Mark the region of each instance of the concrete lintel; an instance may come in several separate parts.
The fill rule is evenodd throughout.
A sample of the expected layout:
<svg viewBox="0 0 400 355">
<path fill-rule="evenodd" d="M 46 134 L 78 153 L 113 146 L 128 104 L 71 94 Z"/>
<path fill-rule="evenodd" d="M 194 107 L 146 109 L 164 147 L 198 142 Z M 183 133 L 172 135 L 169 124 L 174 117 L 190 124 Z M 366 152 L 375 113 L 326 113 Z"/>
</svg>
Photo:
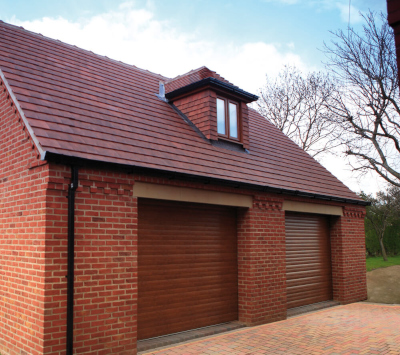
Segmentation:
<svg viewBox="0 0 400 355">
<path fill-rule="evenodd" d="M 136 182 L 133 187 L 133 195 L 137 197 L 176 201 L 200 203 L 220 205 L 230 206 L 251 208 L 253 204 L 253 196 L 230 193 L 182 187 L 153 184 L 150 183 Z"/>
<path fill-rule="evenodd" d="M 320 204 L 309 203 L 305 202 L 294 201 L 284 200 L 282 210 L 296 212 L 312 213 L 330 215 L 343 216 L 343 208 L 340 206 L 336 206 Z"/>
</svg>

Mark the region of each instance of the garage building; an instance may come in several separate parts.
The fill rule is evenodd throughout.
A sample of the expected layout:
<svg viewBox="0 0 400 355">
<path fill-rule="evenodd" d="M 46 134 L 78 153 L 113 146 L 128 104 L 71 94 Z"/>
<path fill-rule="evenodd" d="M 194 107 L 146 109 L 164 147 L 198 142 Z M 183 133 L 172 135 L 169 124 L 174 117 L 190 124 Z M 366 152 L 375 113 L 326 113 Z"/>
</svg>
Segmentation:
<svg viewBox="0 0 400 355">
<path fill-rule="evenodd" d="M 366 299 L 364 223 L 365 202 L 248 105 L 258 97 L 239 88 L 204 66 L 172 79 L 86 51 L 4 23 L 0 23 L 0 352 L 4 355 L 27 354 L 135 354 L 138 341 L 199 328 L 236 321 L 251 326 L 285 319 L 289 309 L 331 300 L 345 304 Z"/>
</svg>

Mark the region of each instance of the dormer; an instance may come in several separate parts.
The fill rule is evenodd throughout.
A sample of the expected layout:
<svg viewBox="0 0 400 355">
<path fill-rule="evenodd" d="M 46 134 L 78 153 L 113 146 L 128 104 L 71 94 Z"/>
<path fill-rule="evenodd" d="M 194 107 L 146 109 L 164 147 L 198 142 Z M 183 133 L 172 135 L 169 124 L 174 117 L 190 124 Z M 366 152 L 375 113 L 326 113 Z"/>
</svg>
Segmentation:
<svg viewBox="0 0 400 355">
<path fill-rule="evenodd" d="M 206 138 L 215 141 L 229 142 L 241 146 L 246 150 L 249 144 L 248 109 L 247 104 L 258 99 L 258 97 L 243 90 L 234 85 L 216 73 L 205 67 L 200 68 L 165 82 L 165 96 L 169 102 L 173 104 L 199 129 Z"/>
</svg>

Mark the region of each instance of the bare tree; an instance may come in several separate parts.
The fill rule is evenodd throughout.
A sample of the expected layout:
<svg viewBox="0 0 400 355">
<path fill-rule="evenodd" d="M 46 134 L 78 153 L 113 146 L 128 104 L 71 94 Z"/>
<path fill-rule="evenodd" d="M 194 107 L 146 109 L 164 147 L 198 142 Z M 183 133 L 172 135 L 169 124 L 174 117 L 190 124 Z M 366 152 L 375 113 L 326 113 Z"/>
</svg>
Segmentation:
<svg viewBox="0 0 400 355">
<path fill-rule="evenodd" d="M 303 76 L 301 72 L 294 67 L 286 66 L 276 79 L 272 80 L 267 75 L 267 81 L 264 87 L 260 91 L 260 98 L 257 102 L 259 113 L 272 123 L 313 157 L 331 150 L 340 143 L 330 138 L 332 127 L 333 118 L 331 117 L 332 113 L 327 107 L 333 105 L 332 99 L 336 89 L 334 84 L 328 75 L 318 72 L 313 72 Z"/>
<path fill-rule="evenodd" d="M 334 38 L 329 44 L 325 44 L 325 51 L 329 59 L 328 67 L 341 85 L 334 99 L 334 104 L 330 106 L 336 127 L 333 132 L 344 145 L 346 156 L 354 157 L 352 165 L 354 170 L 361 172 L 373 171 L 377 173 L 389 183 L 400 187 L 400 100 L 395 47 L 393 31 L 388 24 L 383 14 L 379 16 L 371 12 L 364 16 L 363 33 L 357 33 L 353 28 L 333 33 Z"/>
<path fill-rule="evenodd" d="M 396 186 L 391 186 L 385 191 L 378 192 L 375 197 L 362 193 L 361 196 L 367 201 L 371 203 L 367 208 L 366 220 L 375 232 L 380 244 L 381 251 L 384 261 L 388 261 L 384 243 L 384 237 L 386 229 L 396 219 L 397 219 L 400 212 L 400 189 Z"/>
</svg>

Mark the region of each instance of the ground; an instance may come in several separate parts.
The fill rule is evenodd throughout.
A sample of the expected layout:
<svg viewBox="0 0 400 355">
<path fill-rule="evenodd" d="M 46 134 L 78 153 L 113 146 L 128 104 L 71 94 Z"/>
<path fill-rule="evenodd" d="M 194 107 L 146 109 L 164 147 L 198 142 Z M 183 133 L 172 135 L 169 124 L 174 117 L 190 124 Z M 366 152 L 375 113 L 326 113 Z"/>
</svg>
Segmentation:
<svg viewBox="0 0 400 355">
<path fill-rule="evenodd" d="M 400 265 L 390 266 L 391 267 L 382 268 L 367 272 L 368 301 L 371 302 L 391 304 L 400 304 Z"/>
<path fill-rule="evenodd" d="M 158 355 L 192 355 L 196 354 L 219 355 L 237 354 L 268 355 L 280 354 L 291 355 L 317 355 L 321 354 L 338 355 L 361 354 L 400 354 L 400 305 L 383 305 L 385 304 L 400 304 L 400 264 L 388 267 L 382 267 L 367 273 L 368 301 L 374 303 L 358 303 L 345 306 L 339 306 L 291 318 L 285 321 L 277 322 L 257 327 L 247 328 L 230 332 L 217 336 L 208 337 L 195 341 L 190 341 L 182 344 L 142 353 Z M 380 261 L 376 260 L 372 265 L 378 265 Z"/>
<path fill-rule="evenodd" d="M 400 354 L 400 305 L 379 305 L 361 302 L 344 306 L 338 306 L 315 312 L 294 317 L 287 320 L 260 326 L 247 328 L 170 347 L 160 350 L 154 350 L 146 353 L 157 355 L 193 355 L 197 354 L 218 355 L 315 355 L 386 354 Z"/>
</svg>

